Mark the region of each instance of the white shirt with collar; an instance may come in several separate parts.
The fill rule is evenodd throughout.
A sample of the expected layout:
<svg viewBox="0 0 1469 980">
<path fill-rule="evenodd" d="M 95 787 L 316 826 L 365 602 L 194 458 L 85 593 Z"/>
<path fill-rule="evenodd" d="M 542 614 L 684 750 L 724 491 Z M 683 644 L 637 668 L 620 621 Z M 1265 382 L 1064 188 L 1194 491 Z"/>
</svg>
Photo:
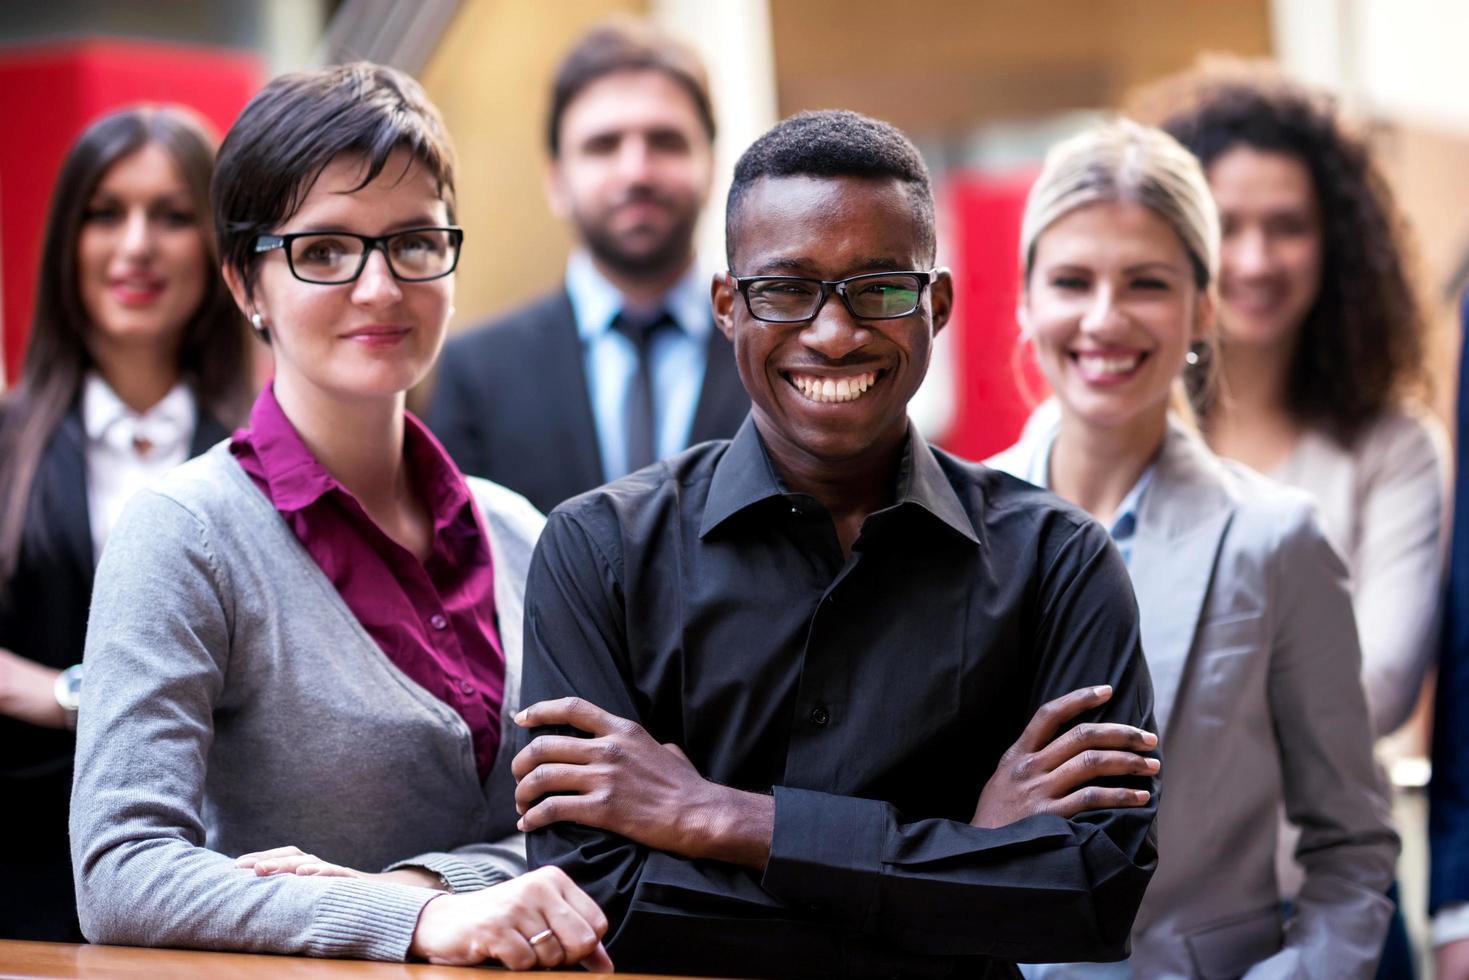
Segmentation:
<svg viewBox="0 0 1469 980">
<path fill-rule="evenodd" d="M 155 406 L 140 414 L 129 408 L 98 373 L 90 370 L 84 378 L 81 396 L 81 412 L 86 441 L 85 455 L 88 508 L 94 563 L 99 559 L 108 537 L 129 498 L 187 459 L 199 413 L 194 395 L 183 382 L 176 384 Z"/>
<path fill-rule="evenodd" d="M 622 294 L 596 267 L 588 253 L 577 250 L 567 261 L 566 284 L 583 350 L 584 365 L 605 480 L 610 481 L 627 473 L 625 398 L 637 371 L 637 352 L 633 342 L 611 325 L 626 303 Z M 650 352 L 656 451 L 660 459 L 687 448 L 706 369 L 708 337 L 714 328 L 710 303 L 710 275 L 697 260 L 663 297 L 662 306 L 680 329 L 662 331 L 653 339 Z"/>
</svg>

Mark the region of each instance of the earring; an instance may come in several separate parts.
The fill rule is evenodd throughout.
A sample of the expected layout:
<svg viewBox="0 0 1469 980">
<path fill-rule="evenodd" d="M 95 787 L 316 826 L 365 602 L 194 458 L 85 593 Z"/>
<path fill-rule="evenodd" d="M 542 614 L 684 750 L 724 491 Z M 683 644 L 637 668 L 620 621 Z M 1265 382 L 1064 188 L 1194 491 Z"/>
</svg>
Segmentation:
<svg viewBox="0 0 1469 980">
<path fill-rule="evenodd" d="M 1196 351 L 1191 349 L 1185 355 L 1185 363 L 1191 366 L 1197 365 L 1200 361 L 1200 356 Z"/>
<path fill-rule="evenodd" d="M 266 329 L 262 317 L 259 313 L 255 313 L 250 316 L 250 321 L 253 328 L 257 333 L 264 333 Z"/>
</svg>

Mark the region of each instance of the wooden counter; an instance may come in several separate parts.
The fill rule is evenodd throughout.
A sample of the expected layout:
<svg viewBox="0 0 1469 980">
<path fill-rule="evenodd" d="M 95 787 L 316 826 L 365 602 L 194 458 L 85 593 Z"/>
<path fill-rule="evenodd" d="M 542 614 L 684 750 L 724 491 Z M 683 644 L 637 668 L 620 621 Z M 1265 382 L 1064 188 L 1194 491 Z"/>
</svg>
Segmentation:
<svg viewBox="0 0 1469 980">
<path fill-rule="evenodd" d="M 355 977 L 364 980 L 467 980 L 467 968 L 414 964 L 110 946 L 0 941 L 0 978 L 138 978 L 142 980 L 176 980 L 203 978 L 210 980 L 336 980 Z M 547 976 L 546 972 L 528 973 L 497 971 L 490 976 L 512 978 Z M 640 975 L 618 973 L 627 980 L 671 980 Z M 575 974 L 586 978 L 592 975 L 576 969 Z"/>
</svg>

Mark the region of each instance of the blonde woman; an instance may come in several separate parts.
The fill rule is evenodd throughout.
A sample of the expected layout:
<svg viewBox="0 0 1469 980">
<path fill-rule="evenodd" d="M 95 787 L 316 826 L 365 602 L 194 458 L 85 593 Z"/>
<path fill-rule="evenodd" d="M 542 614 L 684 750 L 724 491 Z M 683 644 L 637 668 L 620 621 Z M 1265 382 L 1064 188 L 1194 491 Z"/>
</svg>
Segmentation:
<svg viewBox="0 0 1469 980">
<path fill-rule="evenodd" d="M 1119 121 L 1056 146 L 1028 200 L 1022 233 L 1023 289 L 1018 318 L 1057 397 L 1033 418 L 1019 443 L 991 461 L 1083 507 L 1109 528 L 1128 565 L 1140 607 L 1144 650 L 1154 679 L 1160 739 L 1168 770 L 1158 812 L 1159 867 L 1135 922 L 1130 962 L 1026 967 L 1030 977 L 1371 977 L 1389 918 L 1388 888 L 1399 846 L 1371 757 L 1371 733 L 1359 675 L 1360 655 L 1344 565 L 1323 536 L 1307 498 L 1217 457 L 1171 413 L 1177 377 L 1210 334 L 1219 251 L 1218 216 L 1198 162 L 1171 137 L 1133 123 Z M 1274 859 L 1280 806 L 1303 828 L 1298 854 L 1308 881 L 1288 916 L 1275 882 Z"/>
</svg>

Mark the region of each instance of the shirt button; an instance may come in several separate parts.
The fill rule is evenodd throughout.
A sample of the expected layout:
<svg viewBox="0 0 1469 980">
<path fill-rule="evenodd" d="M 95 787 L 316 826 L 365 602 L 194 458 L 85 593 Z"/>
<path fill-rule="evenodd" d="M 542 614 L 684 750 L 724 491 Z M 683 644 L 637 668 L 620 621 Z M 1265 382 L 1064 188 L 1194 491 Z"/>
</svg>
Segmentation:
<svg viewBox="0 0 1469 980">
<path fill-rule="evenodd" d="M 447 626 L 447 618 L 441 614 L 434 614 L 430 619 L 430 625 L 436 630 L 444 630 Z"/>
<path fill-rule="evenodd" d="M 809 715 L 809 719 L 812 724 L 818 727 L 823 727 L 830 721 L 830 715 L 828 709 L 823 706 L 815 706 Z"/>
<path fill-rule="evenodd" d="M 461 692 L 467 695 L 472 694 L 474 690 L 473 685 L 467 681 L 461 681 L 459 685 Z"/>
</svg>

